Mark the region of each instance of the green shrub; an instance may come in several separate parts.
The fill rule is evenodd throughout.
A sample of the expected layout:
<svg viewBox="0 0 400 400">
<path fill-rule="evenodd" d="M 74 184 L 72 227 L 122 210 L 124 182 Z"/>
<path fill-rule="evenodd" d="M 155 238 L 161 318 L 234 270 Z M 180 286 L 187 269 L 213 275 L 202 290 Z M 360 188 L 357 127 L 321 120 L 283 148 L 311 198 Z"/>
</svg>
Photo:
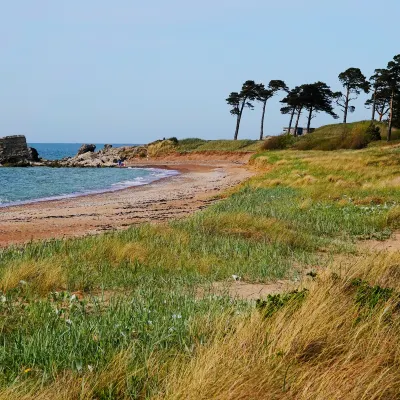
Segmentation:
<svg viewBox="0 0 400 400">
<path fill-rule="evenodd" d="M 391 298 L 394 293 L 394 289 L 390 288 L 384 288 L 377 285 L 375 286 L 371 286 L 365 281 L 359 278 L 355 278 L 351 283 L 352 286 L 357 288 L 356 293 L 355 299 L 355 303 L 360 307 L 365 308 L 372 310 L 379 304 L 385 303 Z"/>
<path fill-rule="evenodd" d="M 376 141 L 381 140 L 381 137 L 380 128 L 372 123 L 371 123 L 367 129 L 366 131 L 366 135 L 369 137 L 370 141 Z"/>
<path fill-rule="evenodd" d="M 174 143 L 174 144 L 178 144 L 179 142 L 177 138 L 176 137 L 172 137 L 168 139 L 170 141 Z"/>
<path fill-rule="evenodd" d="M 355 150 L 365 148 L 369 144 L 371 140 L 367 133 L 366 129 L 362 126 L 356 126 L 351 130 L 349 134 L 344 137 L 339 146 L 339 148 L 346 149 L 351 149 Z"/>
<path fill-rule="evenodd" d="M 285 149 L 292 146 L 295 143 L 296 139 L 294 136 L 286 134 L 285 134 L 277 136 L 273 136 L 264 141 L 265 142 L 261 145 L 262 150 L 274 150 Z"/>
<path fill-rule="evenodd" d="M 267 296 L 266 300 L 257 300 L 256 306 L 262 311 L 265 318 L 269 318 L 279 310 L 288 304 L 289 302 L 296 305 L 300 304 L 305 298 L 308 292 L 307 288 L 300 291 L 296 290 L 288 293 L 275 294 L 271 294 Z"/>
</svg>

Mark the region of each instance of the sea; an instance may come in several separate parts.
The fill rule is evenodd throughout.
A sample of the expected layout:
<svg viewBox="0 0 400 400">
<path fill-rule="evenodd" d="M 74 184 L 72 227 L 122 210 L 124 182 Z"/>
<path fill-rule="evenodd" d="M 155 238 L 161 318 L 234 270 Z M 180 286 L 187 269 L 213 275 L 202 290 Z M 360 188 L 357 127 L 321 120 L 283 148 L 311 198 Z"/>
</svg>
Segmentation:
<svg viewBox="0 0 400 400">
<path fill-rule="evenodd" d="M 175 171 L 152 168 L 65 168 L 31 167 L 24 168 L 10 167 L 0 168 L 0 207 L 49 200 L 53 200 L 92 194 L 117 191 L 129 187 L 146 185 L 157 180 L 179 174 Z M 55 160 L 76 155 L 81 143 L 29 143 L 28 145 L 37 149 L 40 157 L 50 160 Z M 96 144 L 96 150 L 102 149 L 105 144 Z M 113 144 L 113 147 L 118 147 L 132 144 Z"/>
</svg>

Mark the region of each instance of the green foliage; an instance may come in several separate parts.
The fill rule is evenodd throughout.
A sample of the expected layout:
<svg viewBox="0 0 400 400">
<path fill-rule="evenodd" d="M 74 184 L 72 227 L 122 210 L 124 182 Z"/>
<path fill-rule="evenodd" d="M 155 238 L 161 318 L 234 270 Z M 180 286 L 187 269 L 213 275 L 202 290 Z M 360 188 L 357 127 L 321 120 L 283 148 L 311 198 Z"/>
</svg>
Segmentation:
<svg viewBox="0 0 400 400">
<path fill-rule="evenodd" d="M 292 135 L 286 134 L 281 134 L 283 135 L 273 136 L 269 138 L 268 138 L 262 143 L 261 148 L 263 150 L 278 150 L 285 149 L 290 147 L 296 142 L 296 138 Z"/>
<path fill-rule="evenodd" d="M 194 151 L 198 152 L 207 151 L 256 151 L 260 149 L 260 141 L 243 139 L 245 140 L 209 140 L 209 141 L 198 139 L 185 139 L 179 141 L 179 145 L 177 146 L 176 151 L 181 152 L 187 152 Z"/>
<path fill-rule="evenodd" d="M 170 141 L 176 145 L 179 143 L 178 139 L 176 137 L 172 137 L 168 139 L 166 139 Z"/>
<path fill-rule="evenodd" d="M 341 149 L 360 149 L 366 147 L 372 140 L 378 140 L 378 138 L 385 129 L 384 123 L 376 123 L 372 129 L 370 121 L 363 121 L 349 124 L 336 124 L 324 126 L 309 134 L 303 136 L 294 144 L 294 148 L 301 150 L 322 150 L 329 151 Z"/>
<path fill-rule="evenodd" d="M 332 103 L 335 95 L 327 84 L 319 81 L 312 84 L 306 84 L 301 86 L 300 96 L 300 100 L 303 107 L 307 109 L 311 114 L 309 117 L 310 120 L 313 112 L 325 112 L 335 118 L 338 118 L 336 114 L 334 113 Z"/>
<path fill-rule="evenodd" d="M 355 303 L 361 308 L 365 308 L 371 311 L 377 306 L 387 302 L 391 298 L 394 293 L 394 289 L 390 288 L 383 288 L 378 285 L 374 286 L 370 286 L 369 283 L 358 278 L 352 280 L 351 285 L 356 288 Z"/>
<path fill-rule="evenodd" d="M 376 124 L 371 123 L 368 127 L 366 131 L 366 134 L 370 141 L 376 141 L 381 140 L 381 132 L 380 127 L 375 125 Z"/>
<path fill-rule="evenodd" d="M 257 300 L 257 308 L 261 310 L 265 318 L 268 318 L 272 316 L 278 311 L 289 304 L 296 307 L 301 304 L 306 297 L 308 290 L 303 288 L 301 291 L 296 290 L 288 293 L 275 294 L 271 294 L 267 296 L 266 300 Z"/>
<path fill-rule="evenodd" d="M 206 140 L 198 138 L 186 138 L 188 139 L 183 139 L 179 141 L 179 151 L 183 152 L 187 151 L 191 151 L 195 150 L 199 147 L 207 142 Z"/>
</svg>

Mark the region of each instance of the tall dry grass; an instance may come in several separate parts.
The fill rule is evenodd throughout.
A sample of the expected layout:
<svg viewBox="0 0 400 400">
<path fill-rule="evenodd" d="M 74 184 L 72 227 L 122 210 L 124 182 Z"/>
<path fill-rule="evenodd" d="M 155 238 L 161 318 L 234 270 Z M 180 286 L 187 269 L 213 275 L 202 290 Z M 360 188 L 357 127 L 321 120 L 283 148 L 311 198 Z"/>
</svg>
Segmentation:
<svg viewBox="0 0 400 400">
<path fill-rule="evenodd" d="M 290 302 L 270 318 L 264 318 L 262 311 L 256 311 L 248 318 L 243 319 L 234 332 L 217 340 L 210 346 L 200 351 L 187 368 L 177 364 L 168 379 L 166 394 L 156 399 L 213 399 L 217 400 L 264 399 L 398 399 L 400 395 L 400 327 L 399 298 L 394 293 L 389 300 L 379 299 L 375 305 L 375 297 L 365 299 L 365 304 L 357 302 L 358 289 L 354 285 L 354 277 L 366 280 L 372 285 L 388 285 L 396 290 L 400 290 L 400 253 L 376 255 L 359 261 L 354 265 L 337 265 L 324 273 L 309 285 L 309 291 L 303 303 Z"/>
</svg>

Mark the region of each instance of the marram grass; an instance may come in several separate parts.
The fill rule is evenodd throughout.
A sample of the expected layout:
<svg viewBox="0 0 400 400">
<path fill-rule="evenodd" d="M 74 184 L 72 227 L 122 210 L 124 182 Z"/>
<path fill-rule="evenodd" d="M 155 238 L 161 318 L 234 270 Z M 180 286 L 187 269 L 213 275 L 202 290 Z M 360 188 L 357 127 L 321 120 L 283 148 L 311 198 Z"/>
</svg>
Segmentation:
<svg viewBox="0 0 400 400">
<path fill-rule="evenodd" d="M 397 399 L 400 395 L 398 351 L 399 330 L 396 293 L 400 290 L 399 253 L 362 256 L 357 246 L 359 240 L 385 240 L 399 227 L 400 205 L 400 152 L 397 146 L 382 146 L 359 151 L 319 152 L 301 152 L 289 151 L 260 153 L 251 161 L 258 174 L 215 205 L 184 220 L 158 225 L 144 225 L 121 232 L 70 240 L 41 242 L 3 250 L 0 254 L 0 398 L 9 399 L 304 399 Z M 233 274 L 248 282 L 266 282 L 282 278 L 304 280 L 304 269 L 318 271 L 304 284 L 308 291 L 301 302 L 286 304 L 268 317 L 253 303 L 231 298 L 212 289 L 212 282 L 232 280 Z M 389 297 L 375 297 L 367 301 L 371 293 L 395 293 Z M 359 288 L 351 283 L 362 281 L 361 306 Z"/>
</svg>

